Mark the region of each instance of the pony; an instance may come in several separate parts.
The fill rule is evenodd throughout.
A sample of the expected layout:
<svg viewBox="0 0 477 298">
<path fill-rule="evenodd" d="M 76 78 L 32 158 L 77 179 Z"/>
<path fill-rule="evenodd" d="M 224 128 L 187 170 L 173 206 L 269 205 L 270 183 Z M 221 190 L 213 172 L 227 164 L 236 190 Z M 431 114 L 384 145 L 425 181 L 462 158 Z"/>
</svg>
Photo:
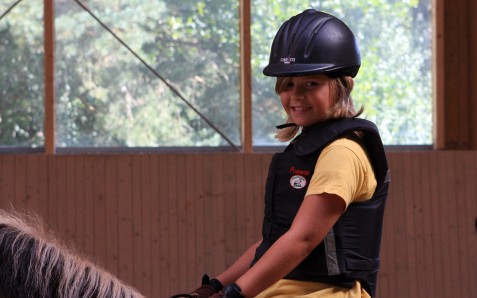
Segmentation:
<svg viewBox="0 0 477 298">
<path fill-rule="evenodd" d="M 47 229 L 39 216 L 24 212 L 20 213 L 14 210 L 9 211 L 0 208 L 0 298 L 67 298 L 78 297 L 101 298 L 135 298 L 144 297 L 134 288 L 125 284 L 106 270 L 96 265 L 84 257 L 78 255 L 57 240 L 51 231 Z"/>
</svg>

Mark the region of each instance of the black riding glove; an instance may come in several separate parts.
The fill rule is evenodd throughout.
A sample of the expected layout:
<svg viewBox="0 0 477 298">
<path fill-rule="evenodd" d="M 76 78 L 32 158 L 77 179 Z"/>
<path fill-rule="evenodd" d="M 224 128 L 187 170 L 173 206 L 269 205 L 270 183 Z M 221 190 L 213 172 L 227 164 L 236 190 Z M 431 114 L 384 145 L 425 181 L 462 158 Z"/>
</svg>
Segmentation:
<svg viewBox="0 0 477 298">
<path fill-rule="evenodd" d="M 208 298 L 223 289 L 223 285 L 222 284 L 219 280 L 215 279 L 209 279 L 208 275 L 204 274 L 202 278 L 202 282 L 201 287 L 198 288 L 191 293 L 189 294 L 178 294 L 171 297 L 172 298 Z"/>
</svg>

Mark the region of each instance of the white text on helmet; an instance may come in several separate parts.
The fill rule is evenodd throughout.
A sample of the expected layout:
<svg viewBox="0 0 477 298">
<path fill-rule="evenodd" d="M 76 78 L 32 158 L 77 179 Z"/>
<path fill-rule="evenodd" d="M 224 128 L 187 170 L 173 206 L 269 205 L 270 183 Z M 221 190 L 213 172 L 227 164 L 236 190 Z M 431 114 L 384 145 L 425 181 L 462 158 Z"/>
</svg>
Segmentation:
<svg viewBox="0 0 477 298">
<path fill-rule="evenodd" d="M 295 58 L 281 58 L 280 61 L 281 62 L 284 64 L 290 64 L 295 62 Z"/>
</svg>

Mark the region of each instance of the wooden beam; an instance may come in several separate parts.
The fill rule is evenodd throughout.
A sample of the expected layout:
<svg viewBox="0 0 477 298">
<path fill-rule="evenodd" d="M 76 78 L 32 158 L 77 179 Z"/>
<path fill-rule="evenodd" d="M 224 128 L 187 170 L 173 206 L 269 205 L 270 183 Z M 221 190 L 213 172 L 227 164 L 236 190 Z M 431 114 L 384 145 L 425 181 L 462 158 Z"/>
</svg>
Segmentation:
<svg viewBox="0 0 477 298">
<path fill-rule="evenodd" d="M 242 147 L 242 152 L 246 153 L 250 153 L 253 151 L 252 120 L 252 87 L 251 64 L 251 35 L 250 31 L 251 21 L 251 10 L 250 12 L 251 5 L 250 0 L 240 0 L 240 37 L 241 87 L 241 125 Z"/>
<path fill-rule="evenodd" d="M 473 0 L 468 2 L 470 6 L 468 10 L 469 26 L 469 56 L 470 54 L 469 61 L 470 70 L 469 73 L 469 91 L 470 111 L 471 115 L 477 115 L 477 91 L 475 87 L 477 84 L 477 73 L 471 70 L 477 69 L 477 51 L 474 49 L 477 49 L 477 19 L 474 17 L 477 13 L 477 2 Z M 477 150 L 477 132 L 475 129 L 477 126 L 477 117 L 473 116 L 471 119 L 470 128 L 471 134 L 470 147 L 469 149 L 473 150 Z"/>
<path fill-rule="evenodd" d="M 446 138 L 445 131 L 445 108 L 444 93 L 445 89 L 444 80 L 445 67 L 444 58 L 444 0 L 433 0 L 432 5 L 432 30 L 433 34 L 432 39 L 432 53 L 433 60 L 432 65 L 433 83 L 432 81 L 433 89 L 433 123 L 434 149 L 445 149 Z"/>
<path fill-rule="evenodd" d="M 441 45 L 442 52 L 436 54 L 438 60 L 436 64 L 439 74 L 439 81 L 434 83 L 436 88 L 442 88 L 442 93 L 438 94 L 439 100 L 436 106 L 437 112 L 437 121 L 443 121 L 438 126 L 442 135 L 439 139 L 440 149 L 453 150 L 466 150 L 470 149 L 470 142 L 473 131 L 471 126 L 472 120 L 470 96 L 471 92 L 470 77 L 471 66 L 469 64 L 472 50 L 470 47 L 470 15 L 469 10 L 471 0 L 456 1 L 446 0 L 436 2 L 438 14 L 436 18 L 437 22 L 442 18 L 442 25 L 437 28 L 437 31 L 442 29 L 443 40 L 438 41 Z"/>
<path fill-rule="evenodd" d="M 48 154 L 55 154 L 56 147 L 55 142 L 55 82 L 54 78 L 55 54 L 54 56 L 55 47 L 54 20 L 55 22 L 54 5 L 54 0 L 44 0 L 44 75 L 45 85 L 44 96 L 45 94 L 44 103 L 44 119 L 45 153 Z"/>
</svg>

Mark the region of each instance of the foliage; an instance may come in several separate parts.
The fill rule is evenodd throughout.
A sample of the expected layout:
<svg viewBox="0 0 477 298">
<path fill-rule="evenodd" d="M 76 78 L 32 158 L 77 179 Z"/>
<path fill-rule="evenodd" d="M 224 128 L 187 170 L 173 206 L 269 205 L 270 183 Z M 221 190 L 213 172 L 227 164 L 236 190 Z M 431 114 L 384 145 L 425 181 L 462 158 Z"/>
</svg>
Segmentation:
<svg viewBox="0 0 477 298">
<path fill-rule="evenodd" d="M 59 141 L 66 146 L 214 146 L 224 143 L 213 130 L 158 78 L 135 58 L 133 54 L 125 49 L 86 12 L 70 2 L 61 2 L 63 15 L 57 17 L 58 43 L 62 45 L 58 56 L 61 61 L 57 71 L 60 94 L 59 116 L 63 125 L 59 129 Z M 164 78 L 178 89 L 185 99 L 227 134 L 235 143 L 239 143 L 239 127 L 238 66 L 236 62 L 238 58 L 237 16 L 233 16 L 229 6 L 191 1 L 165 1 L 160 3 L 123 1 L 105 2 L 91 2 L 89 8 L 107 26 Z M 63 84 L 62 79 L 68 80 L 76 75 L 77 79 Z M 221 26 L 232 29 L 227 31 L 217 30 Z M 229 66 L 225 71 L 221 68 L 224 63 Z M 75 130 L 80 136 L 72 135 Z M 77 24 L 72 32 L 73 23 Z"/>
<path fill-rule="evenodd" d="M 43 41 L 41 28 L 42 22 L 41 5 L 34 7 L 18 7 L 9 14 L 11 21 L 0 20 L 0 123 L 0 143 L 2 147 L 13 146 L 35 147 L 43 144 L 43 55 L 42 51 Z M 32 16 L 23 22 L 19 22 L 23 13 Z"/>
<path fill-rule="evenodd" d="M 96 21 L 92 16 L 73 0 L 56 0 L 56 56 L 57 144 L 62 147 L 169 146 L 226 146 L 227 142 L 195 112 L 186 103 L 191 104 L 238 146 L 240 141 L 239 1 L 185 0 L 180 1 L 100 0 L 81 2 L 137 54 L 147 66 Z M 431 142 L 430 25 L 429 0 L 398 1 L 394 0 L 341 0 L 309 1 L 305 7 L 300 0 L 253 0 L 252 10 L 253 131 L 255 145 L 277 144 L 273 138 L 274 126 L 283 122 L 284 116 L 277 96 L 274 92 L 274 79 L 265 77 L 260 73 L 268 61 L 269 48 L 279 25 L 291 16 L 311 7 L 329 12 L 341 18 L 352 28 L 359 40 L 363 63 L 353 93 L 356 102 L 365 106 L 366 117 L 376 122 L 387 144 L 426 144 Z M 36 0 L 20 3 L 0 22 L 0 145 L 42 146 L 43 88 L 41 5 Z M 174 86 L 187 102 L 183 100 L 164 83 L 162 79 Z"/>
<path fill-rule="evenodd" d="M 431 144 L 432 134 L 431 71 L 430 61 L 431 57 L 430 8 L 429 1 L 356 0 L 352 1 L 309 1 L 309 6 L 303 8 L 302 1 L 288 0 L 289 1 L 256 0 L 254 6 L 268 8 L 253 10 L 253 54 L 254 100 L 255 104 L 254 127 L 263 127 L 267 129 L 254 129 L 254 138 L 266 144 L 270 142 L 274 126 L 283 122 L 285 117 L 281 111 L 271 107 L 280 106 L 273 90 L 273 80 L 262 78 L 261 71 L 268 61 L 267 55 L 274 35 L 278 29 L 277 25 L 306 8 L 310 7 L 330 13 L 342 19 L 354 31 L 361 49 L 362 65 L 355 82 L 353 97 L 356 104 L 365 108 L 364 116 L 378 124 L 385 144 Z M 267 110 L 271 111 L 266 118 Z"/>
</svg>

